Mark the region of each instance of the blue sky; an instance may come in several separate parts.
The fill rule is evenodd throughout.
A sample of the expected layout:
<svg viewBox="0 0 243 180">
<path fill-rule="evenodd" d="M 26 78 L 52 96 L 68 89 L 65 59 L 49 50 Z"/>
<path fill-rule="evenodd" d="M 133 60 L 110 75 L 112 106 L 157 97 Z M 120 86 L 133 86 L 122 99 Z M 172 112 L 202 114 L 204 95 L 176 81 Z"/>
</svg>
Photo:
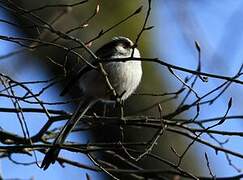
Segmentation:
<svg viewBox="0 0 243 180">
<path fill-rule="evenodd" d="M 39 179 L 67 179 L 67 174 L 69 179 L 84 179 L 87 172 L 92 178 L 99 179 L 96 173 L 89 171 L 82 170 L 81 172 L 79 168 L 74 168 L 71 166 L 67 166 L 65 169 L 58 165 L 51 166 L 49 169 L 44 172 L 35 165 L 27 166 L 16 165 L 7 159 L 3 159 L 1 162 L 1 168 L 2 176 L 7 179 L 12 178 L 18 178 L 29 179 L 33 177 L 38 180 Z M 5 74 L 18 81 L 27 81 L 44 80 L 49 79 L 52 75 L 46 70 L 38 62 L 36 58 L 32 56 L 25 53 L 21 53 L 21 54 L 7 59 L 1 60 L 0 72 Z M 1 123 L 0 127 L 11 132 L 15 132 L 17 134 L 22 135 L 21 127 L 17 119 L 15 114 L 0 113 L 1 119 Z M 31 135 L 35 134 L 43 125 L 47 119 L 45 116 L 36 114 L 32 116 L 34 114 L 27 114 L 25 116 Z M 8 36 L 21 36 L 21 32 L 18 31 L 12 27 L 7 25 L 3 23 L 0 23 L 0 34 Z M 59 89 L 55 87 L 49 90 L 42 98 L 43 100 L 54 101 L 60 101 L 61 99 L 58 95 Z M 16 46 L 10 43 L 0 40 L 0 55 L 4 55 L 15 50 Z M 26 163 L 35 161 L 34 157 L 27 157 L 23 155 L 13 155 L 13 159 L 20 162 L 26 162 Z M 84 156 L 78 156 L 74 154 L 66 154 L 70 157 L 75 157 L 76 160 L 85 164 L 92 163 Z M 13 107 L 11 101 L 5 98 L 1 97 L 0 100 L 0 107 Z M 42 85 L 38 84 L 31 86 L 33 92 L 37 92 L 41 89 Z M 0 11 L 0 19 L 9 19 L 6 14 Z M 51 106 L 52 109 L 67 109 L 67 106 Z M 38 160 L 42 160 L 43 156 L 37 153 Z M 21 103 L 25 107 L 31 107 L 27 103 Z M 19 89 L 17 89 L 18 94 L 24 93 Z M 87 138 L 83 137 L 85 142 Z M 19 65 L 21 64 L 25 64 L 25 66 Z M 14 70 L 18 67 L 17 71 Z"/>
<path fill-rule="evenodd" d="M 180 1 L 174 0 L 168 1 L 154 1 L 153 24 L 156 26 L 154 30 L 154 47 L 156 47 L 154 54 L 155 57 L 159 57 L 169 63 L 192 69 L 196 69 L 197 65 L 197 51 L 193 41 L 199 42 L 202 54 L 202 71 L 212 73 L 228 76 L 233 76 L 238 70 L 243 62 L 242 39 L 242 32 L 243 24 L 241 23 L 243 2 L 239 0 L 232 1 L 228 0 L 219 1 L 213 0 L 196 1 L 190 0 L 184 0 Z M 212 117 L 223 116 L 227 108 L 227 104 L 231 96 L 233 99 L 233 105 L 230 111 L 229 115 L 242 114 L 241 104 L 243 101 L 242 95 L 243 89 L 240 85 L 232 85 L 218 101 L 214 105 L 201 108 L 201 112 L 198 119 L 202 119 Z M 228 176 L 237 173 L 234 169 L 229 166 L 222 152 L 217 155 L 213 150 L 209 150 L 204 146 L 197 146 L 198 151 L 197 155 L 198 161 L 204 160 L 204 152 L 207 152 L 211 162 L 213 171 L 218 176 Z M 219 85 L 220 81 L 209 78 L 209 83 L 200 83 L 194 88 L 200 96 L 209 90 Z M 242 131 L 242 123 L 239 121 L 229 121 L 218 127 L 219 130 L 236 131 Z M 225 146 L 232 150 L 243 153 L 242 147 L 243 143 L 239 138 L 230 137 L 230 142 Z M 171 91 L 178 87 L 179 82 L 173 78 L 167 70 L 159 68 L 165 80 L 167 79 Z M 241 168 L 243 167 L 243 161 L 238 158 L 231 157 L 234 164 Z M 188 118 L 192 117 L 195 111 L 186 114 Z M 187 74 L 176 71 L 182 78 Z M 206 162 L 202 170 L 207 173 Z M 216 136 L 221 140 L 225 140 L 226 138 Z M 210 141 L 207 136 L 203 137 Z"/>
</svg>

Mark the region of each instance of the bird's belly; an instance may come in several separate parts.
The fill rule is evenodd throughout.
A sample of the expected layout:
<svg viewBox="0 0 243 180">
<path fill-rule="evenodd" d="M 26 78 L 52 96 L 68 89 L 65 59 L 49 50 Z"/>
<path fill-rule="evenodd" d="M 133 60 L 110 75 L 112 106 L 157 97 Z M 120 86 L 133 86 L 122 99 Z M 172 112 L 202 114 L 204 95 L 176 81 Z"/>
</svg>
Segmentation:
<svg viewBox="0 0 243 180">
<path fill-rule="evenodd" d="M 105 69 L 112 69 L 116 71 L 108 71 L 108 77 L 111 82 L 111 84 L 115 90 L 119 97 L 120 95 L 122 100 L 127 99 L 135 90 L 138 86 L 141 80 L 142 75 L 141 62 L 137 61 L 130 61 L 126 62 L 118 62 L 107 64 L 109 66 L 114 66 Z"/>
<path fill-rule="evenodd" d="M 141 80 L 142 75 L 141 62 L 137 61 L 129 61 L 127 62 L 116 62 L 108 63 L 104 65 L 104 68 L 107 74 L 109 83 L 115 91 L 118 96 L 123 100 L 127 99 L 135 90 L 138 86 Z M 93 70 L 85 74 L 80 80 L 80 86 L 84 93 L 86 95 L 99 98 L 105 100 L 109 100 L 114 94 L 109 87 L 107 82 L 104 77 L 104 75 L 100 72 Z"/>
</svg>

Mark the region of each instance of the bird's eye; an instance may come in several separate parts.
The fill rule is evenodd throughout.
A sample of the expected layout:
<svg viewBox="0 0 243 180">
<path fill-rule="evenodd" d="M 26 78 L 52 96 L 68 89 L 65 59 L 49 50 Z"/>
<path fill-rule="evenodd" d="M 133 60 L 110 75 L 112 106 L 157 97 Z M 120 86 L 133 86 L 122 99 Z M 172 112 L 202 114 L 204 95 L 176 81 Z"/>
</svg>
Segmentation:
<svg viewBox="0 0 243 180">
<path fill-rule="evenodd" d="M 125 49 L 128 49 L 128 47 L 124 45 L 120 46 Z"/>
<path fill-rule="evenodd" d="M 131 48 L 131 44 L 128 42 L 127 42 L 122 45 L 124 49 L 125 48 L 126 49 Z"/>
<path fill-rule="evenodd" d="M 121 54 L 125 54 L 129 53 L 132 47 L 132 44 L 129 42 L 120 42 L 116 47 L 117 51 L 121 53 Z"/>
</svg>

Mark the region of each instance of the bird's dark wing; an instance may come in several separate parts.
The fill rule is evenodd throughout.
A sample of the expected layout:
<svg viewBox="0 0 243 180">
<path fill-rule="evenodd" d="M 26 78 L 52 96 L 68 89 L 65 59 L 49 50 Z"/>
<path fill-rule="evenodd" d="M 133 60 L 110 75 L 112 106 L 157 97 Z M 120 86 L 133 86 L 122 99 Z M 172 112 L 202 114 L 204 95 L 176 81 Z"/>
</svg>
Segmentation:
<svg viewBox="0 0 243 180">
<path fill-rule="evenodd" d="M 60 96 L 64 96 L 68 91 L 69 93 L 69 91 L 75 84 L 79 79 L 81 76 L 93 69 L 91 66 L 86 66 L 78 72 L 78 74 L 72 77 L 65 86 L 61 93 L 60 92 Z"/>
<path fill-rule="evenodd" d="M 107 58 L 108 59 L 112 57 L 115 53 L 115 49 L 113 47 L 118 43 L 115 41 L 111 42 L 110 42 L 104 45 L 95 52 L 95 53 L 98 58 L 105 59 Z M 64 88 L 60 94 L 60 96 L 64 96 L 79 79 L 80 77 L 91 70 L 92 70 L 92 67 L 88 66 L 85 66 L 84 68 L 79 71 L 77 75 L 76 75 L 71 79 L 69 81 Z M 94 62 L 91 64 L 96 65 L 97 65 L 97 62 Z"/>
</svg>

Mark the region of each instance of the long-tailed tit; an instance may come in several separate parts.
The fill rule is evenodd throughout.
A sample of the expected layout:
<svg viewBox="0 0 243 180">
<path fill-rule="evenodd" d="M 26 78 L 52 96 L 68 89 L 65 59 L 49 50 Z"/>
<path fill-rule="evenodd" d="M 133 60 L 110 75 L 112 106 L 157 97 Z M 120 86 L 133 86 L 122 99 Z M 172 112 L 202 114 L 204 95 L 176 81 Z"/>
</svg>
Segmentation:
<svg viewBox="0 0 243 180">
<path fill-rule="evenodd" d="M 119 61 L 106 62 L 105 60 L 120 58 L 127 58 L 132 57 L 139 58 L 140 54 L 137 48 L 135 48 L 133 42 L 129 39 L 125 37 L 114 37 L 111 41 L 104 45 L 95 53 L 97 57 L 104 61 L 104 62 L 100 63 L 102 67 L 98 70 L 87 66 L 80 70 L 80 71 L 74 79 L 70 81 L 64 89 L 61 95 L 64 95 L 73 84 L 78 81 L 81 88 L 84 96 L 84 100 L 79 106 L 75 112 L 58 134 L 53 143 L 53 147 L 50 148 L 46 154 L 41 166 L 44 170 L 48 168 L 51 163 L 54 163 L 60 151 L 60 148 L 54 146 L 61 145 L 77 123 L 83 116 L 97 101 L 101 101 L 106 102 L 113 100 L 114 102 L 114 94 L 122 100 L 122 101 L 126 99 L 135 91 L 139 84 L 141 80 L 142 74 L 142 67 L 140 61 L 131 60 L 123 62 Z M 105 78 L 104 71 L 107 75 Z M 101 70 L 103 68 L 103 75 Z M 94 64 L 98 64 L 95 61 Z"/>
</svg>

